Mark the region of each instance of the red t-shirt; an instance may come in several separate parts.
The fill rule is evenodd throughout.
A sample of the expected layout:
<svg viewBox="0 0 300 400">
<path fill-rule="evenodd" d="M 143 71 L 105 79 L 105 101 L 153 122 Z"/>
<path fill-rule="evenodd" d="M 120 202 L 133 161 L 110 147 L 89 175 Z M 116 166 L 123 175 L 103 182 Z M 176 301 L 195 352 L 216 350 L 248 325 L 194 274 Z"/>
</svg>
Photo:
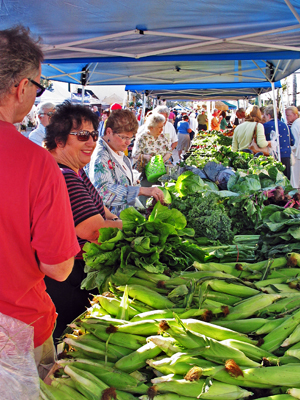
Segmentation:
<svg viewBox="0 0 300 400">
<path fill-rule="evenodd" d="M 76 255 L 80 249 L 77 241 L 68 193 L 66 187 L 65 181 L 54 158 L 44 149 L 30 141 L 19 133 L 12 124 L 0 120 L 0 179 L 2 190 L 0 198 L 0 241 L 1 245 L 0 256 L 0 312 L 20 320 L 34 327 L 34 347 L 40 346 L 51 335 L 56 317 L 54 304 L 45 290 L 44 275 L 39 268 L 38 260 L 50 265 L 60 263 Z"/>
</svg>

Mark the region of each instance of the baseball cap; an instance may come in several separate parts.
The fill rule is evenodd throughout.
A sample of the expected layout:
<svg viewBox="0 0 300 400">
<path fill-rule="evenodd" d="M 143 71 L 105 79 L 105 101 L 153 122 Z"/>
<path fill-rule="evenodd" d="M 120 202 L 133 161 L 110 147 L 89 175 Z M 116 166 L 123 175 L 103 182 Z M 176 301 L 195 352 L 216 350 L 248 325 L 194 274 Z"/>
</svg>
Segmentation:
<svg viewBox="0 0 300 400">
<path fill-rule="evenodd" d="M 122 106 L 121 105 L 117 103 L 113 103 L 110 108 L 111 111 L 115 110 L 122 109 Z"/>
</svg>

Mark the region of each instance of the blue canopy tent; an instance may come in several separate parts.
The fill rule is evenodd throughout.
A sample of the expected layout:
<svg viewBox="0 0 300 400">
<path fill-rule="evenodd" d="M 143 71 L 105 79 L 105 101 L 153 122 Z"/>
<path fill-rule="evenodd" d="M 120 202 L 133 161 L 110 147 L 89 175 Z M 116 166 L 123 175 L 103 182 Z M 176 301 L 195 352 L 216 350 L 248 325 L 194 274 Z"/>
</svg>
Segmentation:
<svg viewBox="0 0 300 400">
<path fill-rule="evenodd" d="M 232 83 L 278 81 L 300 68 L 300 4 L 298 0 L 233 0 L 229 3 L 211 0 L 208 5 L 206 1 L 171 0 L 167 1 L 153 0 L 149 2 L 116 0 L 112 3 L 95 0 L 71 0 L 67 2 L 52 0 L 45 2 L 38 0 L 3 0 L 0 4 L 0 30 L 19 23 L 29 26 L 33 33 L 42 37 L 45 56 L 45 63 L 43 67 L 43 76 L 53 80 L 92 85 L 163 83 Z"/>
<path fill-rule="evenodd" d="M 124 90 L 145 94 L 151 97 L 169 100 L 194 100 L 198 101 L 213 100 L 225 100 L 223 99 L 231 100 L 246 99 L 256 97 L 271 90 L 271 85 L 269 82 L 257 83 L 226 83 L 220 84 L 216 83 L 212 84 L 183 84 L 161 85 L 153 85 L 149 84 L 139 85 L 126 85 Z M 281 88 L 281 82 L 275 82 L 274 87 L 277 88 Z"/>
<path fill-rule="evenodd" d="M 17 24 L 27 25 L 34 34 L 43 37 L 45 60 L 42 70 L 43 77 L 50 79 L 85 85 L 138 84 L 150 83 L 157 84 L 270 82 L 274 90 L 274 83 L 289 75 L 300 68 L 300 4 L 298 0 L 232 0 L 228 3 L 217 0 L 206 1 L 176 0 L 152 0 L 148 2 L 139 0 L 106 2 L 97 0 L 71 0 L 63 2 L 56 0 L 48 0 L 44 2 L 39 0 L 2 0 L 0 4 L 0 29 L 5 29 Z"/>
</svg>

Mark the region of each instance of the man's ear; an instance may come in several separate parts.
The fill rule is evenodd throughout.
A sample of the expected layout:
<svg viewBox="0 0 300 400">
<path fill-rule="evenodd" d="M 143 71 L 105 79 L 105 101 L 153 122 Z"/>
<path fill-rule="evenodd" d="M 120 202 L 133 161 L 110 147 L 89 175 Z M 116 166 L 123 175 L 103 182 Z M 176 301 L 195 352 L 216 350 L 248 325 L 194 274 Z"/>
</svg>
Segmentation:
<svg viewBox="0 0 300 400">
<path fill-rule="evenodd" d="M 16 94 L 20 103 L 23 103 L 25 100 L 25 95 L 27 88 L 28 90 L 29 80 L 27 78 L 23 78 L 20 82 L 16 89 Z"/>
</svg>

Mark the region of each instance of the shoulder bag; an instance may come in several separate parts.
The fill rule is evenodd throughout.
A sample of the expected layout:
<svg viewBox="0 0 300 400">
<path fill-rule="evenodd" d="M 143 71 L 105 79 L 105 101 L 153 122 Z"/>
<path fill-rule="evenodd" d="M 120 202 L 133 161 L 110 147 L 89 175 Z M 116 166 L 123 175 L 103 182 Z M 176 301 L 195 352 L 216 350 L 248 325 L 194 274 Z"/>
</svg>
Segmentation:
<svg viewBox="0 0 300 400">
<path fill-rule="evenodd" d="M 270 149 L 268 146 L 261 148 L 257 145 L 257 127 L 258 123 L 256 123 L 253 135 L 252 140 L 248 148 L 255 154 L 262 151 L 263 155 L 268 156 L 270 155 Z"/>
</svg>

